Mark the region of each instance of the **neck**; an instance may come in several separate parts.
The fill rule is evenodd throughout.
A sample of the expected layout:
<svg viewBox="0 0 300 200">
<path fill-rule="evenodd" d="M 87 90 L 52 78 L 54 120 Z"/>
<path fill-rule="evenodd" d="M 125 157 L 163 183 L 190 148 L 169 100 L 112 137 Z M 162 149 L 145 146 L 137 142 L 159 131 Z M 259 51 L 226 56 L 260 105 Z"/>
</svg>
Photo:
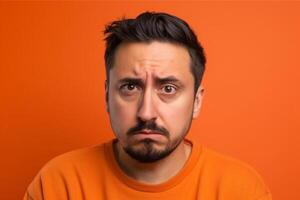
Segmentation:
<svg viewBox="0 0 300 200">
<path fill-rule="evenodd" d="M 168 180 L 177 174 L 184 166 L 190 155 L 192 147 L 188 144 L 187 144 L 182 141 L 172 153 L 165 158 L 161 159 L 161 160 L 150 163 L 142 163 L 130 157 L 122 148 L 119 143 L 115 143 L 114 150 L 115 156 L 118 163 L 123 172 L 128 176 L 141 182 L 149 184 L 159 184 L 164 182 Z"/>
</svg>

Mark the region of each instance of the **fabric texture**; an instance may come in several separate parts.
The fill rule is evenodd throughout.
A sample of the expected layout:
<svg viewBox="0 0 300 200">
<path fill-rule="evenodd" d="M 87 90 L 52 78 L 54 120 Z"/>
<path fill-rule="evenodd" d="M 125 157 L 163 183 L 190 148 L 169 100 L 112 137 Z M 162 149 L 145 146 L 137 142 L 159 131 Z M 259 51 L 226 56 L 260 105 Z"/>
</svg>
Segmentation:
<svg viewBox="0 0 300 200">
<path fill-rule="evenodd" d="M 137 181 L 125 175 L 119 167 L 113 153 L 113 140 L 97 146 L 73 151 L 62 155 L 55 158 L 46 164 L 40 171 L 29 186 L 23 199 L 26 200 L 70 200 L 122 200 L 143 199 L 147 200 L 156 199 L 165 200 L 169 199 L 200 200 L 271 200 L 271 194 L 256 171 L 248 165 L 242 162 L 216 152 L 208 148 L 186 139 L 185 142 L 192 144 L 192 152 L 187 162 L 178 174 L 166 182 L 156 185 L 145 184 Z"/>
</svg>

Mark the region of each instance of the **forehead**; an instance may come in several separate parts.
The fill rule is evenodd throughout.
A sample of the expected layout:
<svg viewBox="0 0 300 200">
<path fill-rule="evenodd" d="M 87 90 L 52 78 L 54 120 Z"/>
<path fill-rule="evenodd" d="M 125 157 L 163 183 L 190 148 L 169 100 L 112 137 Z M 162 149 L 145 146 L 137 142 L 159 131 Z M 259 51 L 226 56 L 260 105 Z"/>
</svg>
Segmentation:
<svg viewBox="0 0 300 200">
<path fill-rule="evenodd" d="M 181 76 L 192 75 L 190 71 L 190 57 L 187 49 L 181 45 L 176 44 L 167 42 L 162 42 L 154 41 L 150 43 L 135 42 L 133 43 L 122 43 L 118 48 L 115 55 L 114 64 L 113 68 L 111 70 L 114 74 L 114 76 L 143 76 L 150 73 L 159 76 L 165 76 L 170 75 Z"/>
</svg>

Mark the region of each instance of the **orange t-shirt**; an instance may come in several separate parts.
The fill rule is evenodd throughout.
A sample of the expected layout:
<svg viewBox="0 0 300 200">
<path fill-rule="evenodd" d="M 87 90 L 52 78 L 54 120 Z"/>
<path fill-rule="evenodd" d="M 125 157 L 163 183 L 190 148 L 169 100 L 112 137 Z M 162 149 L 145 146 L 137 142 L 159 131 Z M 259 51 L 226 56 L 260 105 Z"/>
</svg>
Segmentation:
<svg viewBox="0 0 300 200">
<path fill-rule="evenodd" d="M 192 145 L 192 152 L 187 162 L 178 174 L 166 182 L 156 185 L 150 185 L 139 182 L 125 175 L 119 167 L 114 157 L 113 150 L 113 140 L 97 146 L 74 151 L 62 155 L 57 157 L 44 166 L 30 185 L 24 197 L 24 200 L 34 199 L 35 200 L 68 200 L 66 199 L 79 200 L 83 199 L 90 200 L 125 200 L 142 199 L 148 200 L 152 199 L 169 200 L 183 199 L 184 200 L 193 200 L 197 199 L 204 200 L 271 200 L 271 196 L 269 191 L 258 174 L 250 167 L 246 164 L 213 151 L 189 140 L 185 140 Z"/>
</svg>

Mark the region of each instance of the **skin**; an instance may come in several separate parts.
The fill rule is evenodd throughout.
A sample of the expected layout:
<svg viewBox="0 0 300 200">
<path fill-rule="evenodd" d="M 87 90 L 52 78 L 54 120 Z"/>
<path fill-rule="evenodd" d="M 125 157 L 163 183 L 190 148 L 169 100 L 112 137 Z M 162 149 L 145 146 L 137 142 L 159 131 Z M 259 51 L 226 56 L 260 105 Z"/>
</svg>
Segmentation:
<svg viewBox="0 0 300 200">
<path fill-rule="evenodd" d="M 197 117 L 199 113 L 203 96 L 203 89 L 200 85 L 195 95 L 194 84 L 194 77 L 190 70 L 190 57 L 186 48 L 180 45 L 167 42 L 162 42 L 154 41 L 150 43 L 122 43 L 117 49 L 114 60 L 114 65 L 110 71 L 109 76 L 109 83 L 106 83 L 107 107 L 112 128 L 118 140 L 114 147 L 115 151 L 115 155 L 121 169 L 129 176 L 139 181 L 150 184 L 159 184 L 169 179 L 178 173 L 189 157 L 192 148 L 182 140 L 188 132 L 191 124 L 192 119 Z M 145 140 L 150 141 L 151 150 L 158 152 L 162 152 L 167 149 L 174 149 L 169 155 L 161 159 L 151 162 L 142 162 L 133 158 L 124 150 L 128 147 L 137 152 L 142 152 L 147 150 Z M 135 134 L 128 134 L 128 130 L 136 126 L 138 122 L 149 123 L 154 123 L 158 126 L 163 128 L 170 134 L 166 135 L 149 129 L 140 130 Z"/>
</svg>

